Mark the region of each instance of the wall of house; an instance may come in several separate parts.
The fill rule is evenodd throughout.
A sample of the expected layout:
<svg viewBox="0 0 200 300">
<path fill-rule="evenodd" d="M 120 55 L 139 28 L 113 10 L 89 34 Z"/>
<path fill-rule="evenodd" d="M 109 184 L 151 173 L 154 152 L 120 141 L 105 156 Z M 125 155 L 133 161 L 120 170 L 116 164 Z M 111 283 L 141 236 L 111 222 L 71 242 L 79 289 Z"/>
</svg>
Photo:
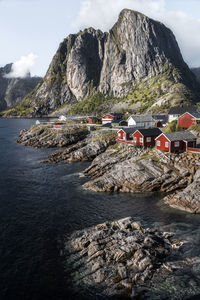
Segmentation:
<svg viewBox="0 0 200 300">
<path fill-rule="evenodd" d="M 119 139 L 123 139 L 125 135 L 125 132 L 123 130 L 119 130 L 117 133 L 118 140 Z"/>
<path fill-rule="evenodd" d="M 162 123 L 163 122 L 159 121 L 154 123 L 154 127 L 159 127 L 157 128 L 162 127 Z"/>
<path fill-rule="evenodd" d="M 155 140 L 156 136 L 153 136 L 149 137 L 145 136 L 144 139 L 144 145 L 147 147 L 153 147 L 155 144 Z M 148 138 L 151 138 L 151 141 L 148 142 L 148 140 L 147 142 Z"/>
<path fill-rule="evenodd" d="M 171 152 L 183 151 L 186 150 L 186 142 L 185 142 L 181 140 L 179 141 L 172 141 L 171 144 Z M 179 145 L 177 144 L 178 142 L 179 144 Z"/>
<path fill-rule="evenodd" d="M 167 151 L 169 152 L 170 148 L 170 141 L 168 141 L 168 139 L 162 134 L 157 140 L 156 138 L 156 148 L 160 150 Z M 157 142 L 160 141 L 160 145 L 159 147 Z M 166 144 L 164 143 L 168 142 L 168 146 L 166 146 Z"/>
<path fill-rule="evenodd" d="M 168 122 L 171 122 L 178 119 L 179 115 L 168 115 Z"/>
<path fill-rule="evenodd" d="M 137 144 L 135 145 L 143 146 L 144 145 L 144 141 L 143 136 L 139 131 L 136 131 L 133 135 L 133 141 Z M 142 138 L 142 141 L 140 141 L 140 138 Z"/>
<path fill-rule="evenodd" d="M 102 124 L 111 123 L 113 119 L 113 116 L 109 114 L 108 114 L 104 116 L 103 116 L 102 120 Z"/>
<path fill-rule="evenodd" d="M 133 138 L 132 133 L 127 133 L 126 135 L 126 139 L 129 140 L 133 140 Z"/>
<path fill-rule="evenodd" d="M 195 149 L 196 145 L 196 140 L 192 141 L 188 142 L 187 148 L 188 147 L 194 147 Z"/>
<path fill-rule="evenodd" d="M 132 119 L 134 118 L 130 118 L 129 120 L 128 118 L 128 124 L 129 128 L 131 126 L 136 126 L 136 122 Z"/>
<path fill-rule="evenodd" d="M 187 113 L 183 115 L 178 118 L 178 123 L 179 127 L 183 128 L 187 128 L 186 129 L 196 124 L 195 118 L 188 113 Z"/>
</svg>

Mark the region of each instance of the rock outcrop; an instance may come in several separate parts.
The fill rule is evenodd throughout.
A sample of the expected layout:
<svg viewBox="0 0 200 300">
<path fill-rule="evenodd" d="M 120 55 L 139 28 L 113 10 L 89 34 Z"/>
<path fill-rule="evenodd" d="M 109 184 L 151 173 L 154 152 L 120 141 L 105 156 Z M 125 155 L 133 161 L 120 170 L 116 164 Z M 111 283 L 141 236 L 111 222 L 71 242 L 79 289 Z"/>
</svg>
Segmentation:
<svg viewBox="0 0 200 300">
<path fill-rule="evenodd" d="M 30 77 L 30 74 L 27 74 L 27 77 L 23 78 L 9 78 L 5 76 L 11 72 L 12 66 L 12 64 L 9 64 L 4 67 L 0 69 L 0 111 L 10 108 L 21 102 L 22 99 L 35 88 L 40 81 L 42 79 L 39 77 Z"/>
<path fill-rule="evenodd" d="M 116 143 L 115 137 L 115 133 L 107 131 L 94 131 L 89 133 L 86 126 L 79 127 L 67 124 L 60 130 L 54 129 L 52 125 L 36 125 L 28 130 L 22 130 L 17 141 L 22 144 L 28 146 L 48 148 L 57 147 L 64 147 L 64 150 L 53 153 L 43 162 L 49 162 L 56 163 L 62 161 L 68 162 L 77 161 L 92 161 L 89 167 L 84 171 L 84 175 L 90 179 L 82 186 L 86 189 L 98 192 L 163 192 L 171 194 L 164 198 L 164 201 L 171 206 L 194 213 L 200 213 L 200 201 L 199 203 L 200 182 L 199 155 L 193 153 L 171 154 L 165 154 L 154 149 L 146 149 L 134 147 Z"/>
<path fill-rule="evenodd" d="M 187 211 L 191 213 L 200 213 L 200 170 L 199 168 L 194 176 L 194 179 L 192 183 L 187 186 L 184 190 L 174 195 L 170 195 L 164 198 L 164 201 L 171 206 L 175 208 L 181 209 Z"/>
<path fill-rule="evenodd" d="M 130 217 L 111 222 L 107 222 L 81 231 L 75 232 L 66 240 L 65 245 L 64 256 L 66 260 L 65 265 L 65 270 L 70 273 L 69 284 L 82 289 L 89 287 L 96 288 L 101 291 L 102 296 L 116 296 L 127 297 L 124 299 L 129 299 L 137 295 L 137 287 L 150 280 L 155 272 L 161 268 L 172 248 L 173 243 L 172 238 L 172 234 L 165 232 L 161 232 L 155 229 L 143 228 L 141 224 Z"/>
<path fill-rule="evenodd" d="M 43 80 L 34 92 L 29 94 L 24 100 L 29 109 L 28 113 L 33 116 L 37 116 L 46 115 L 52 112 L 60 106 L 66 105 L 66 111 L 74 105 L 77 109 L 73 110 L 80 113 L 89 112 L 94 112 L 94 106 L 90 104 L 98 101 L 106 103 L 109 97 L 114 100 L 109 103 L 113 106 L 115 98 L 122 98 L 131 105 L 132 108 L 136 107 L 144 111 L 157 103 L 158 106 L 165 107 L 176 103 L 189 102 L 193 99 L 197 99 L 195 92 L 199 89 L 195 76 L 184 62 L 174 35 L 169 29 L 159 22 L 153 20 L 138 12 L 126 9 L 120 13 L 118 20 L 109 32 L 103 32 L 90 28 L 81 31 L 77 34 L 71 34 L 61 43 L 58 50 L 53 59 Z M 84 100 L 83 107 L 76 107 L 77 101 L 80 102 Z M 101 110 L 108 109 L 108 106 L 102 105 Z M 18 114 L 18 108 L 13 113 Z M 87 97 L 91 98 L 87 103 Z M 97 99 L 94 95 L 98 95 Z"/>
<path fill-rule="evenodd" d="M 62 147 L 74 144 L 82 140 L 87 136 L 88 132 L 87 127 L 81 127 L 79 128 L 71 126 L 69 128 L 65 128 L 64 132 L 61 130 L 57 130 L 52 127 L 54 126 L 48 125 L 34 125 L 34 126 L 29 129 L 30 130 L 25 129 L 21 131 L 17 140 L 17 142 L 22 144 L 26 146 L 30 146 L 38 148 L 45 148 Z"/>
</svg>

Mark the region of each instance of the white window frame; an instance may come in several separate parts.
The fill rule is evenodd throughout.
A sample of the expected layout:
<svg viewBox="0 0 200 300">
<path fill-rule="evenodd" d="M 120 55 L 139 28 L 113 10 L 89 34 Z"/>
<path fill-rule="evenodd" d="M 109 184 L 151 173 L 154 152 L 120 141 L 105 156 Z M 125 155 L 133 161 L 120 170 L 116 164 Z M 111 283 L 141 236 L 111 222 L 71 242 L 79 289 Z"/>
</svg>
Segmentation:
<svg viewBox="0 0 200 300">
<path fill-rule="evenodd" d="M 158 146 L 160 146 L 160 141 L 157 141 L 156 144 Z"/>
<path fill-rule="evenodd" d="M 134 142 L 137 142 L 137 138 L 135 137 L 133 137 Z"/>
<path fill-rule="evenodd" d="M 169 148 L 169 142 L 165 142 L 165 148 Z"/>
<path fill-rule="evenodd" d="M 121 137 L 121 133 L 118 133 L 118 137 Z"/>
<path fill-rule="evenodd" d="M 179 141 L 175 141 L 174 143 L 174 147 L 179 147 L 180 146 L 180 142 Z"/>
<path fill-rule="evenodd" d="M 151 142 L 151 137 L 147 137 L 146 142 Z"/>
<path fill-rule="evenodd" d="M 140 137 L 139 139 L 140 143 L 143 143 L 143 138 Z"/>
</svg>

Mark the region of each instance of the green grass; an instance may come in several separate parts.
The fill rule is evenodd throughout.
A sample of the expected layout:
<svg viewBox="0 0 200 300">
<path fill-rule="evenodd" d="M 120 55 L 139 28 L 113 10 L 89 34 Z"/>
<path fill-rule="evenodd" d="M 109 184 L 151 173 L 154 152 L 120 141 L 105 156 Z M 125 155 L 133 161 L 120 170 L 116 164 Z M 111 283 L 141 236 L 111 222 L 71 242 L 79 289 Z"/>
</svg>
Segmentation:
<svg viewBox="0 0 200 300">
<path fill-rule="evenodd" d="M 70 113 L 75 114 L 85 115 L 90 114 L 96 113 L 97 115 L 98 113 L 100 114 L 106 107 L 111 100 L 111 98 L 109 97 L 105 97 L 102 93 L 98 92 L 93 92 L 90 96 L 86 98 L 77 104 L 76 103 L 70 111 Z"/>
<path fill-rule="evenodd" d="M 199 133 L 200 133 L 200 124 L 195 124 L 197 125 L 192 126 L 189 128 L 187 129 L 189 130 L 193 130 Z"/>
<path fill-rule="evenodd" d="M 93 138 L 93 140 L 94 142 L 99 141 L 107 141 L 107 142 L 112 140 L 114 141 L 116 137 L 116 132 L 113 132 L 109 133 L 101 133 Z"/>
<path fill-rule="evenodd" d="M 177 120 L 174 120 L 168 124 L 163 130 L 164 132 L 169 133 L 171 132 L 182 131 L 182 128 L 179 127 L 178 124 Z"/>
</svg>

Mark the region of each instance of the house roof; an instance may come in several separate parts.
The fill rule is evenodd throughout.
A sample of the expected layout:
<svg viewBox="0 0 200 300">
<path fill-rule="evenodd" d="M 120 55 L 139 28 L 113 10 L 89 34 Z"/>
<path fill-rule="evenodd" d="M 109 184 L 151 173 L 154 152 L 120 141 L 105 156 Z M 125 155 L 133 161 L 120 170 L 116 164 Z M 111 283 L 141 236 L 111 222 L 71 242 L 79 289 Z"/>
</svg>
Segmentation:
<svg viewBox="0 0 200 300">
<path fill-rule="evenodd" d="M 147 129 L 138 129 L 139 132 L 144 136 L 157 136 L 161 134 L 163 132 L 158 128 L 151 128 Z"/>
<path fill-rule="evenodd" d="M 197 112 L 198 108 L 195 106 L 190 106 L 186 105 L 181 107 L 179 106 L 171 107 L 168 113 L 169 114 L 178 114 L 180 115 L 185 113 L 186 112 Z"/>
<path fill-rule="evenodd" d="M 197 119 L 200 119 L 200 113 L 198 112 L 191 112 L 189 113 Z"/>
<path fill-rule="evenodd" d="M 121 129 L 122 130 L 126 133 L 133 133 L 139 128 L 134 127 L 131 127 L 127 128 L 122 128 L 118 130 L 118 133 Z"/>
<path fill-rule="evenodd" d="M 167 138 L 169 141 L 173 141 L 188 140 L 192 140 L 196 138 L 196 136 L 189 131 L 178 131 L 180 132 L 164 133 L 163 133 Z"/>
<path fill-rule="evenodd" d="M 131 128 L 123 128 L 122 130 L 127 133 L 133 133 L 139 128 L 133 127 L 129 127 Z"/>
<path fill-rule="evenodd" d="M 153 115 L 132 115 L 134 116 L 130 116 L 128 119 L 128 120 L 132 117 L 133 119 L 136 123 L 145 122 L 153 122 L 155 121 L 153 117 L 151 116 Z"/>
<path fill-rule="evenodd" d="M 152 116 L 155 121 L 158 121 L 167 122 L 168 118 L 168 115 L 166 114 L 153 114 Z"/>
</svg>

